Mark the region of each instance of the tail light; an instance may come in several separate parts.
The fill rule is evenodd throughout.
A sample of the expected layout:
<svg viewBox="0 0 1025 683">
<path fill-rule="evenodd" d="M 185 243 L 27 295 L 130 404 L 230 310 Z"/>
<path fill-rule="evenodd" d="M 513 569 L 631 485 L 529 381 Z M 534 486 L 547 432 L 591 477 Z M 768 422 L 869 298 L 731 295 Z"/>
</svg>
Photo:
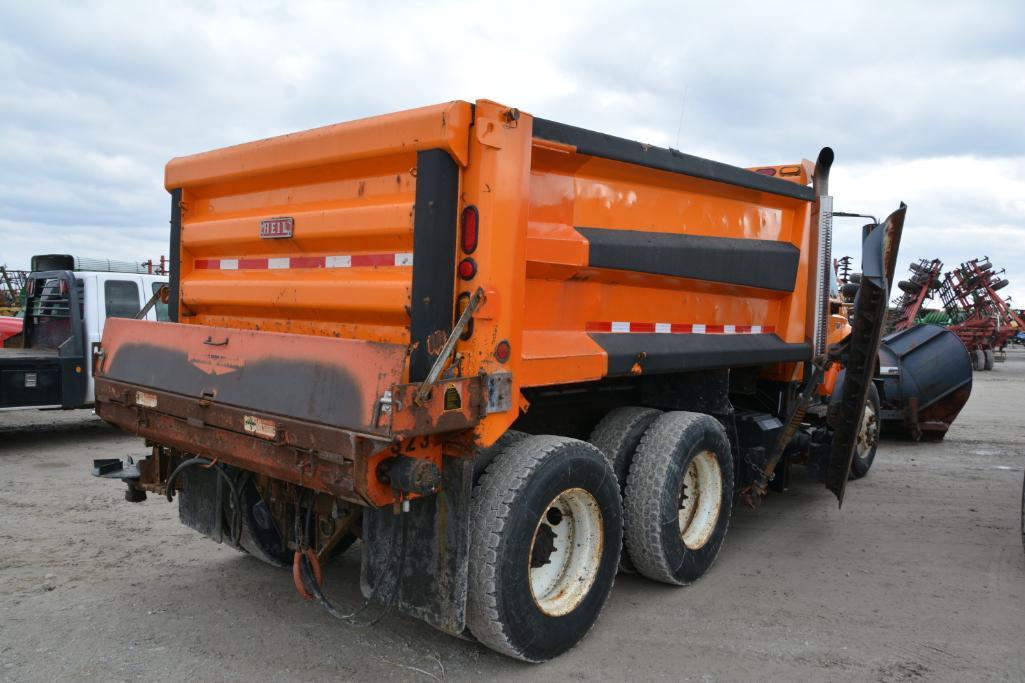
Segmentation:
<svg viewBox="0 0 1025 683">
<path fill-rule="evenodd" d="M 27 281 L 26 290 L 27 296 L 33 296 L 35 287 L 35 279 L 31 278 Z"/>
<path fill-rule="evenodd" d="M 68 295 L 68 281 L 61 279 L 59 282 L 59 294 L 63 297 Z"/>
<path fill-rule="evenodd" d="M 500 363 L 504 364 L 510 359 L 511 353 L 511 344 L 506 340 L 502 340 L 497 344 L 494 352 L 494 356 Z"/>
<path fill-rule="evenodd" d="M 461 279 L 466 280 L 471 280 L 476 275 L 477 269 L 475 261 L 472 258 L 468 257 L 461 261 L 458 267 L 458 273 Z"/>
<path fill-rule="evenodd" d="M 476 249 L 478 245 L 479 229 L 479 214 L 477 209 L 474 205 L 469 205 L 464 208 L 461 218 L 461 249 L 466 254 L 472 254 Z"/>
</svg>

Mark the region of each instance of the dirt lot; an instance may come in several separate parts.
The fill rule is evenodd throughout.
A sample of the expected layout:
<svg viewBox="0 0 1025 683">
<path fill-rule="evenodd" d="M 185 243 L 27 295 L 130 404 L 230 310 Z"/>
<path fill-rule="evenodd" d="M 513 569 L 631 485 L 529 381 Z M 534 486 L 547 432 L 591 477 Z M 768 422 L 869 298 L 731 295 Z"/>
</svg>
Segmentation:
<svg viewBox="0 0 1025 683">
<path fill-rule="evenodd" d="M 356 629 L 334 621 L 318 608 L 297 598 L 287 574 L 204 539 L 178 523 L 176 506 L 155 498 L 137 506 L 122 501 L 122 486 L 88 476 L 91 458 L 142 453 L 141 443 L 106 427 L 88 413 L 0 413 L 0 680 L 236 679 L 240 680 L 413 679 L 778 679 L 1025 679 L 1025 566 L 1019 524 L 1025 440 L 1022 412 L 1025 383 L 1025 353 L 1014 353 L 993 372 L 977 373 L 972 400 L 942 445 L 884 442 L 869 478 L 852 484 L 843 511 L 821 486 L 801 481 L 754 512 L 738 510 L 718 565 L 692 588 L 672 588 L 620 575 L 609 606 L 588 638 L 568 655 L 541 667 L 525 666 L 393 614 L 371 629 Z M 342 607 L 358 604 L 358 545 L 326 573 L 328 591 Z"/>
</svg>

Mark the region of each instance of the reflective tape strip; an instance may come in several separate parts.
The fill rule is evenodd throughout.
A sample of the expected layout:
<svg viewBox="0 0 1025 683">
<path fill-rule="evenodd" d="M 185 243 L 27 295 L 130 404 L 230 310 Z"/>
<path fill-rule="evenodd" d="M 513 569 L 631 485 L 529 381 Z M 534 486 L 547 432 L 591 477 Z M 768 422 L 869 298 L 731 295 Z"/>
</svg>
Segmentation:
<svg viewBox="0 0 1025 683">
<path fill-rule="evenodd" d="M 698 324 L 682 323 L 653 322 L 607 321 L 595 321 L 586 323 L 585 328 L 587 332 L 635 333 L 684 334 L 775 334 L 775 326 L 747 325 Z"/>
<path fill-rule="evenodd" d="M 263 258 L 213 259 L 195 259 L 194 268 L 198 270 L 249 270 L 369 267 L 407 267 L 413 265 L 413 253 L 398 253 L 283 257 Z"/>
</svg>

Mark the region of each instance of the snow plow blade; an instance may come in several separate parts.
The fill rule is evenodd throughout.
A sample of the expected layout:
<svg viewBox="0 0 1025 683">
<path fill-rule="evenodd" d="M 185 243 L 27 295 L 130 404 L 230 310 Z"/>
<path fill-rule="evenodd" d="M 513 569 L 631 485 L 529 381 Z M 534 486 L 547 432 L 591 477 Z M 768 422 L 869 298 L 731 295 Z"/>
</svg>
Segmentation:
<svg viewBox="0 0 1025 683">
<path fill-rule="evenodd" d="M 907 207 L 902 203 L 900 207 L 866 236 L 863 242 L 863 275 L 856 298 L 852 318 L 852 331 L 842 352 L 842 362 L 846 370 L 846 377 L 842 390 L 831 450 L 825 474 L 825 486 L 835 494 L 841 507 L 869 388 L 875 374 L 883 326 L 885 322 L 890 290 Z"/>
</svg>

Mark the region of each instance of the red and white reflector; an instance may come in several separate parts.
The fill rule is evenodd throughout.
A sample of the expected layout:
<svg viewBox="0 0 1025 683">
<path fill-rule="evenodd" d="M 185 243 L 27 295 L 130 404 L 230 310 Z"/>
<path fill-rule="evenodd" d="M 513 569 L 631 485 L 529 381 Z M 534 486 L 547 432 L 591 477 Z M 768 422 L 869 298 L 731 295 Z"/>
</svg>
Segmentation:
<svg viewBox="0 0 1025 683">
<path fill-rule="evenodd" d="M 413 254 L 406 252 L 401 253 L 363 254 L 287 257 L 245 258 L 196 259 L 194 267 L 198 270 L 261 270 L 368 267 L 394 267 L 413 266 Z"/>
<path fill-rule="evenodd" d="M 618 321 L 598 321 L 586 323 L 586 332 L 627 333 L 687 334 L 775 334 L 775 327 L 770 325 L 732 324 L 714 324 Z"/>
</svg>

